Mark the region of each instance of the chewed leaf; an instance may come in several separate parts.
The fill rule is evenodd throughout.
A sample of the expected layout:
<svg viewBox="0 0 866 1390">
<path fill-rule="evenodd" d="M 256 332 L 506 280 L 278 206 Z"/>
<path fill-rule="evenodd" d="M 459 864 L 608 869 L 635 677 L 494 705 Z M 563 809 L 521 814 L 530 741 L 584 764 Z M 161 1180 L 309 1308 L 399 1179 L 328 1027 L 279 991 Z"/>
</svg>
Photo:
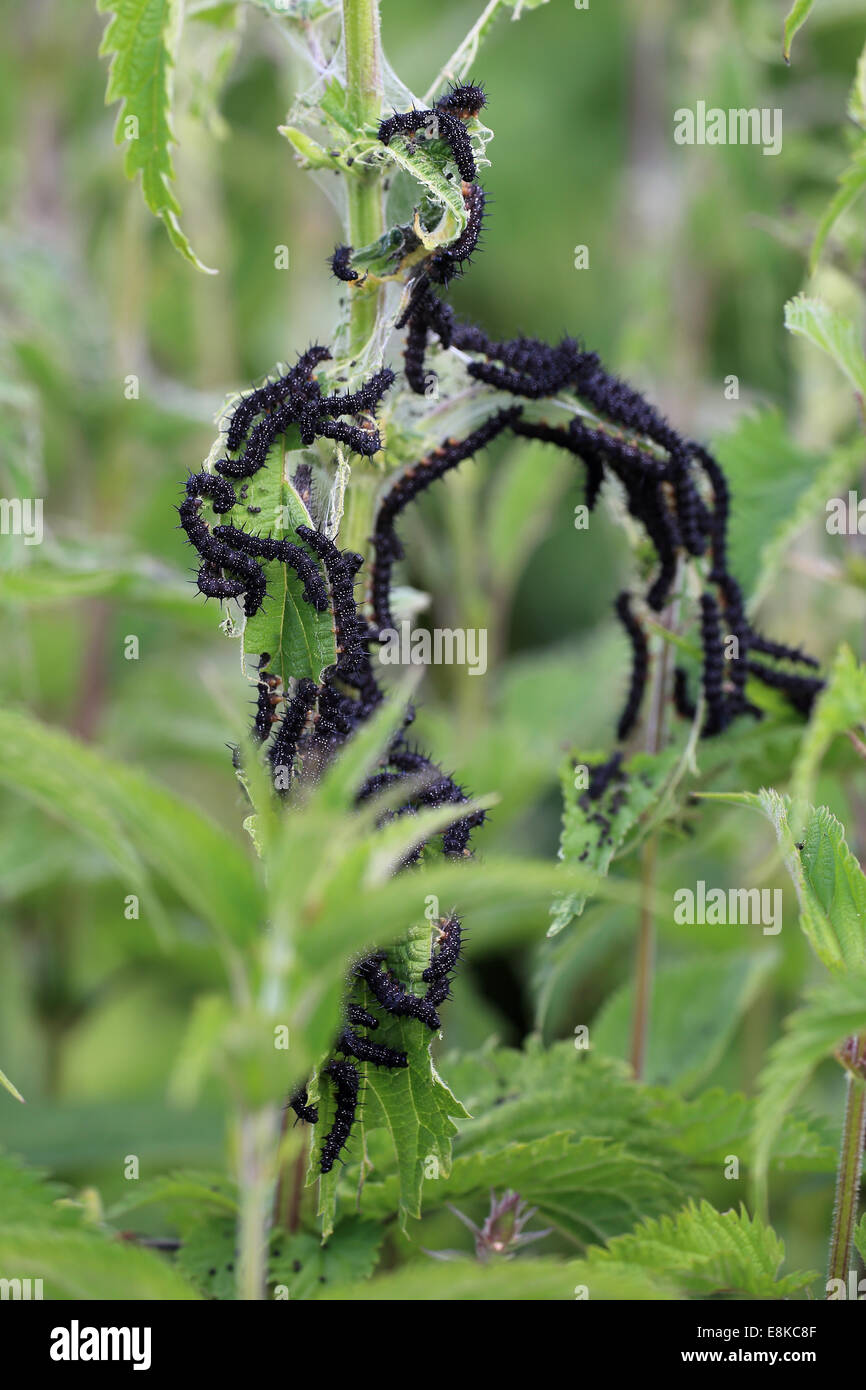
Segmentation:
<svg viewBox="0 0 866 1390">
<path fill-rule="evenodd" d="M 434 157 L 431 151 L 422 146 L 416 146 L 411 155 L 405 147 L 405 142 L 399 137 L 395 137 L 388 146 L 381 147 L 385 155 L 425 188 L 437 203 L 451 215 L 440 223 L 435 232 L 421 235 L 429 249 L 452 240 L 462 232 L 467 222 L 467 213 L 460 187 L 459 181 L 446 179 L 444 170 Z"/>
<path fill-rule="evenodd" d="M 180 206 L 170 185 L 175 175 L 169 147 L 176 142 L 171 120 L 174 63 L 182 24 L 181 0 L 98 0 L 98 10 L 113 12 L 99 51 L 111 57 L 105 103 L 122 102 L 115 134 L 116 144 L 127 143 L 123 166 L 129 179 L 140 173 L 142 192 L 148 208 L 163 222 L 174 247 L 197 268 L 210 274 L 215 273 L 198 259 L 180 225 Z"/>
<path fill-rule="evenodd" d="M 626 763 L 618 774 L 613 775 L 604 791 L 594 799 L 590 797 L 587 782 L 588 771 L 598 758 L 584 761 L 583 755 L 576 754 L 569 758 L 561 773 L 564 805 L 559 857 L 567 862 L 581 865 L 602 875 L 606 875 L 615 856 L 635 827 L 661 799 L 665 783 L 674 772 L 680 759 L 679 749 L 671 748 L 659 754 L 637 754 Z M 588 893 L 571 893 L 560 898 L 552 910 L 553 920 L 547 934 L 555 937 L 573 918 L 582 915 Z"/>
<path fill-rule="evenodd" d="M 319 684 L 324 669 L 336 663 L 337 657 L 334 621 L 330 611 L 320 613 L 302 598 L 304 585 L 292 568 L 278 561 L 263 563 L 267 581 L 267 597 L 261 609 L 246 622 L 243 638 L 243 656 L 269 654 L 268 670 L 282 678 L 284 688 L 290 678 L 309 678 Z M 248 529 L 256 534 L 270 535 L 302 545 L 295 529 L 300 525 L 313 526 L 309 511 L 287 476 L 295 456 L 286 452 L 284 440 L 279 440 L 270 448 L 267 465 L 243 484 Z M 320 561 L 308 550 L 323 576 L 324 571 Z"/>
</svg>

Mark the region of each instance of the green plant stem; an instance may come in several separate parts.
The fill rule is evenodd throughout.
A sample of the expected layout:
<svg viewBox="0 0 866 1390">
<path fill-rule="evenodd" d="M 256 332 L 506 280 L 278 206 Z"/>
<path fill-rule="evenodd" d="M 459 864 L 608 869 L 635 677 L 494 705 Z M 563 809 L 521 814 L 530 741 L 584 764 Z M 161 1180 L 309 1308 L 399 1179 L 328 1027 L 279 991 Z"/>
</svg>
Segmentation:
<svg viewBox="0 0 866 1390">
<path fill-rule="evenodd" d="M 239 1244 L 237 1271 L 237 1298 L 244 1301 L 259 1301 L 265 1299 L 268 1238 L 272 1215 L 277 1153 L 279 1137 L 280 1110 L 275 1104 L 255 1109 L 243 1108 L 239 1117 L 238 1156 L 240 1207 L 238 1240 Z"/>
<path fill-rule="evenodd" d="M 347 87 L 346 96 L 347 110 L 359 131 L 365 126 L 379 123 L 384 101 L 380 37 L 379 0 L 343 0 L 343 16 Z M 347 183 L 349 243 L 355 247 L 369 245 L 380 237 L 385 229 L 381 178 L 378 170 L 356 166 Z M 353 356 L 361 351 L 373 332 L 379 308 L 379 293 L 360 287 L 350 292 L 350 350 Z"/>
<path fill-rule="evenodd" d="M 656 829 L 648 837 L 643 847 L 641 861 L 641 904 L 635 970 L 635 994 L 630 1051 L 630 1061 L 636 1079 L 642 1079 L 646 1061 L 652 996 L 656 937 L 653 905 L 655 888 L 659 833 Z M 671 643 L 663 642 L 654 667 L 650 684 L 650 709 L 645 751 L 652 754 L 658 753 L 664 744 L 666 729 L 667 699 L 672 649 Z M 672 604 L 666 612 L 667 625 L 675 625 L 676 605 Z M 681 566 L 675 584 L 675 591 L 679 589 L 682 578 Z"/>
<path fill-rule="evenodd" d="M 859 1191 L 863 1160 L 864 1138 L 866 1134 L 866 1080 L 849 1072 L 847 1079 L 846 1100 L 837 1177 L 829 1257 L 828 1280 L 839 1279 L 846 1281 L 854 1260 L 853 1237 L 857 1220 Z M 858 1038 L 857 1056 L 866 1057 L 866 1032 Z"/>
</svg>

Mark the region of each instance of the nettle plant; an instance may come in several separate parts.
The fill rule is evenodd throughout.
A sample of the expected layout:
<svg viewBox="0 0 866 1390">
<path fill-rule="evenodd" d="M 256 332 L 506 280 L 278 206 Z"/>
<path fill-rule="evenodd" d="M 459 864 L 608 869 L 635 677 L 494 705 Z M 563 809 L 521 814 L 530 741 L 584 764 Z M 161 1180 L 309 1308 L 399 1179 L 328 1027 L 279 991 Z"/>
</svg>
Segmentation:
<svg viewBox="0 0 866 1390">
<path fill-rule="evenodd" d="M 823 1169 L 834 1160 L 821 1125 L 790 1110 L 816 1065 L 835 1054 L 849 1079 L 827 1291 L 849 1296 L 866 1106 L 866 881 L 830 810 L 811 806 L 817 773 L 833 739 L 860 727 L 866 713 L 866 675 L 844 648 L 825 681 L 814 658 L 759 631 L 728 557 L 731 481 L 714 453 L 682 435 L 578 340 L 494 339 L 451 309 L 448 287 L 471 267 L 485 220 L 484 174 L 495 104 L 476 77 L 478 48 L 499 5 L 489 6 L 423 98 L 408 91 L 382 58 L 376 0 L 308 3 L 268 3 L 315 74 L 282 129 L 303 166 L 333 176 L 347 232 L 329 259 L 341 295 L 337 327 L 227 400 L 209 457 L 186 478 L 179 513 L 202 595 L 224 605 L 223 630 L 238 643 L 254 709 L 251 729 L 239 729 L 231 757 L 248 806 L 249 855 L 161 787 L 15 715 L 7 721 L 37 800 L 61 772 L 76 789 L 64 809 L 128 867 L 159 872 L 211 928 L 226 987 L 199 999 L 170 1085 L 175 1100 L 192 1102 L 209 1073 L 221 1077 L 233 1114 L 230 1174 L 151 1174 L 99 1224 L 37 1196 L 30 1176 L 7 1164 L 3 1177 L 30 1221 L 3 1238 L 3 1256 L 65 1288 L 62 1261 L 40 1252 L 31 1230 L 52 1226 L 52 1251 L 74 1244 L 98 1288 L 119 1277 L 128 1297 L 352 1297 L 384 1256 L 402 1267 L 370 1284 L 375 1297 L 604 1297 L 802 1296 L 818 1277 L 812 1270 L 779 1275 L 785 1249 L 765 1218 L 770 1167 Z M 563 451 L 577 462 L 586 518 L 600 502 L 611 509 L 634 556 L 634 584 L 612 602 L 631 649 L 631 672 L 614 750 L 571 750 L 563 769 L 565 808 L 559 864 L 475 855 L 491 796 L 473 800 L 446 767 L 449 749 L 421 750 L 413 735 L 412 686 L 394 680 L 379 654 L 412 607 L 400 585 L 402 512 L 431 485 L 505 434 Z M 700 1049 L 724 1012 L 735 1022 L 767 971 L 739 959 L 653 977 L 654 920 L 669 909 L 656 890 L 660 838 L 693 825 L 697 795 L 754 807 L 770 818 L 797 892 L 802 927 L 831 978 L 794 1017 L 767 1064 L 758 1101 L 718 1088 L 695 1092 L 643 1079 L 654 1051 Z M 476 909 L 499 923 L 553 906 L 549 937 L 573 931 L 590 897 L 608 899 L 639 919 L 635 982 L 625 998 L 572 1041 L 447 1057 L 441 1075 L 431 1055 Z M 151 0 L 152 27 L 139 23 L 141 6 L 113 0 L 105 40 L 128 166 L 177 247 L 194 262 L 170 183 L 169 75 L 177 38 L 175 5 Z M 475 1257 L 418 1248 L 410 1220 L 493 1196 L 482 1226 L 457 1210 L 474 1235 Z M 790 793 L 706 790 L 749 760 L 768 766 L 771 745 L 794 758 Z M 103 1236 L 151 1205 L 179 1232 L 171 1259 Z M 796 302 L 799 330 L 817 339 L 815 301 Z M 732 450 L 732 474 L 749 471 Z"/>
</svg>

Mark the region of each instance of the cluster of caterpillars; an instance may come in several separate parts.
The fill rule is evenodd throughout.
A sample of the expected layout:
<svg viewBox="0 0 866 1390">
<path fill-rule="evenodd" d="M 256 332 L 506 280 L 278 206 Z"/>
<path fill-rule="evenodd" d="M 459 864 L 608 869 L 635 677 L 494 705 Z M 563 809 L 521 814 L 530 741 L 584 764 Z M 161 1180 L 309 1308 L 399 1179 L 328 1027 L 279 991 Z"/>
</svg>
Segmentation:
<svg viewBox="0 0 866 1390">
<path fill-rule="evenodd" d="M 480 85 L 455 85 L 431 109 L 396 113 L 380 122 L 379 140 L 416 139 L 421 131 L 446 142 L 460 178 L 467 222 L 459 237 L 415 264 L 398 328 L 404 329 L 404 378 L 410 390 L 423 395 L 430 381 L 426 358 L 431 339 L 462 354 L 467 376 L 513 398 L 463 439 L 448 438 L 397 476 L 381 497 L 372 535 L 373 557 L 367 599 L 355 595 L 363 559 L 309 526 L 297 528 L 298 541 L 257 535 L 228 524 L 209 526 L 201 511 L 207 501 L 218 516 L 231 512 L 238 500 L 231 480 L 249 478 L 265 465 L 272 441 L 295 425 L 304 444 L 329 437 L 368 457 L 381 447 L 374 412 L 395 378 L 385 366 L 353 393 L 323 396 L 312 372 L 331 353 L 312 346 L 288 373 L 239 399 L 225 433 L 228 457 L 187 481 L 180 522 L 201 558 L 198 585 L 207 597 L 238 599 L 250 617 L 267 598 L 262 561 L 279 560 L 293 567 L 303 583 L 303 600 L 333 616 L 338 656 L 319 683 L 301 678 L 288 693 L 261 655 L 253 736 L 266 750 L 276 793 L 289 798 L 297 782 L 315 776 L 383 700 L 371 652 L 392 622 L 392 569 L 403 553 L 395 527 L 405 507 L 438 479 L 505 432 L 563 448 L 585 466 L 585 502 L 592 511 L 607 479 L 616 479 L 630 514 L 641 524 L 655 552 L 657 566 L 643 603 L 658 613 L 670 600 L 682 557 L 705 558 L 700 609 L 705 736 L 720 734 L 740 713 L 761 714 L 745 697 L 748 674 L 776 689 L 800 712 L 807 715 L 823 682 L 799 668 L 817 667 L 811 656 L 763 637 L 746 618 L 743 594 L 727 565 L 728 490 L 723 471 L 707 449 L 680 436 L 640 394 L 604 369 L 597 356 L 569 337 L 554 345 L 527 336 L 495 342 L 477 325 L 459 321 L 439 293 L 466 268 L 479 242 L 486 206 L 466 125 L 487 100 Z M 319 1152 L 320 1171 L 329 1172 L 345 1148 L 359 1107 L 359 1063 L 403 1069 L 407 1055 L 370 1039 L 380 1020 L 350 995 L 363 985 L 380 1011 L 435 1029 L 463 943 L 461 923 L 455 913 L 441 921 L 424 976 L 426 995 L 414 994 L 398 980 L 380 951 L 353 965 L 344 1021 L 330 1059 L 318 1074 L 333 1086 L 336 1114 Z M 414 712 L 408 710 L 379 767 L 357 791 L 358 803 L 411 778 L 411 791 L 386 816 L 413 814 L 422 806 L 454 806 L 456 818 L 440 837 L 444 854 L 463 858 L 484 812 L 458 815 L 467 798 L 464 789 L 406 740 Z M 631 681 L 618 726 L 619 741 L 627 739 L 640 715 L 650 661 L 647 637 L 634 596 L 623 591 L 614 604 L 633 651 Z M 334 275 L 345 283 L 360 279 L 350 246 L 339 246 L 330 260 Z M 695 718 L 685 670 L 676 668 L 672 698 L 679 714 Z M 592 800 L 620 773 L 621 751 L 597 774 L 588 794 Z M 300 1120 L 319 1122 L 304 1086 L 289 1101 Z M 562 417 L 562 392 L 571 392 L 593 415 Z M 737 637 L 738 660 L 726 660 L 725 635 Z M 425 848 L 420 845 L 404 862 L 415 863 Z M 772 667 L 755 655 L 786 664 Z"/>
</svg>

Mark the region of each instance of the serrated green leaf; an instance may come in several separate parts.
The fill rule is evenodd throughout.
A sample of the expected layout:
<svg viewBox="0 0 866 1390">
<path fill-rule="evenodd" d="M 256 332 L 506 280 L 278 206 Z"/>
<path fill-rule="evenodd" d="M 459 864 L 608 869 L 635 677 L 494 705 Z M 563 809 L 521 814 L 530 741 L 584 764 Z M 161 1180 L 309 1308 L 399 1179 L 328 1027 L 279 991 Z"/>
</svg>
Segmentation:
<svg viewBox="0 0 866 1390">
<path fill-rule="evenodd" d="M 853 322 L 842 313 L 832 308 L 825 301 L 800 294 L 785 305 L 785 326 L 792 334 L 805 338 L 830 357 L 847 377 L 858 396 L 866 395 L 866 358 L 860 345 Z"/>
<path fill-rule="evenodd" d="M 721 1171 L 732 1154 L 737 1155 L 745 1168 L 751 1163 L 751 1140 L 756 1118 L 756 1102 L 751 1098 L 716 1087 L 689 1098 L 667 1088 L 652 1087 L 653 1117 L 666 1141 L 692 1165 Z M 811 1117 L 792 1115 L 787 1117 L 772 1143 L 771 1164 L 779 1170 L 833 1172 L 836 1165 L 835 1137 L 825 1126 Z"/>
<path fill-rule="evenodd" d="M 164 1209 L 169 1219 L 183 1231 L 196 1223 L 213 1215 L 234 1215 L 238 1208 L 232 1185 L 222 1174 L 178 1171 L 160 1176 L 149 1181 L 130 1184 L 131 1191 L 110 1209 L 109 1218 L 114 1222 L 146 1207 L 156 1205 Z"/>
<path fill-rule="evenodd" d="M 791 45 L 796 34 L 806 21 L 816 0 L 795 0 L 785 18 L 784 29 L 783 56 L 786 62 L 790 62 Z"/>
<path fill-rule="evenodd" d="M 763 789 L 757 794 L 717 794 L 705 798 L 738 804 L 761 811 L 773 825 L 784 861 L 794 883 L 800 910 L 800 924 L 817 956 L 828 968 L 836 970 L 857 969 L 866 962 L 866 878 L 844 839 L 844 828 L 826 807 L 803 807 L 802 840 L 797 844 L 789 820 L 791 801 L 772 789 Z"/>
<path fill-rule="evenodd" d="M 596 1137 L 584 1137 L 575 1141 L 571 1133 L 556 1133 L 528 1142 L 516 1140 L 501 1147 L 456 1157 L 451 1174 L 424 1189 L 428 1200 L 455 1202 L 463 1196 L 482 1195 L 495 1186 L 519 1192 L 522 1199 L 538 1208 L 540 1222 L 554 1226 L 564 1236 L 580 1246 L 606 1239 L 630 1229 L 638 1217 L 674 1210 L 683 1197 L 683 1179 L 668 1173 L 658 1159 L 630 1151 L 628 1146 Z"/>
<path fill-rule="evenodd" d="M 385 1232 L 383 1225 L 352 1216 L 341 1221 L 324 1245 L 317 1236 L 303 1232 L 292 1235 L 279 1231 L 273 1233 L 267 1283 L 285 1287 L 291 1300 L 326 1298 L 331 1287 L 342 1283 L 366 1281 L 376 1267 Z"/>
<path fill-rule="evenodd" d="M 58 729 L 49 727 L 21 712 L 0 711 L 0 783 L 62 819 L 105 851 L 135 888 L 145 883 L 143 865 L 165 877 L 191 909 L 202 916 L 217 933 L 238 941 L 249 941 L 257 935 L 261 918 L 261 892 L 249 863 L 232 840 L 209 819 L 139 771 L 114 763 Z"/>
<path fill-rule="evenodd" d="M 823 514 L 827 497 L 854 475 L 859 463 L 851 450 L 837 450 L 827 459 L 797 446 L 790 437 L 781 414 L 775 410 L 764 410 L 744 416 L 733 432 L 713 439 L 713 449 L 730 482 L 731 497 L 729 548 L 731 567 L 752 604 L 762 596 L 777 571 L 790 540 L 817 514 Z"/>
<path fill-rule="evenodd" d="M 768 950 L 709 958 L 705 957 L 658 970 L 653 986 L 652 1023 L 645 1069 L 646 1080 L 688 1091 L 719 1062 L 742 1016 L 761 987 L 775 962 L 775 954 Z M 634 1007 L 634 984 L 628 984 L 611 997 L 590 1029 L 591 1044 L 601 1052 L 615 1056 L 626 1056 Z"/>
<path fill-rule="evenodd" d="M 263 564 L 267 581 L 268 597 L 256 615 L 246 621 L 243 636 L 243 656 L 259 657 L 264 651 L 270 654 L 269 671 L 281 677 L 285 689 L 290 679 L 308 678 L 320 684 L 323 671 L 337 661 L 334 620 L 331 611 L 320 613 L 303 599 L 303 583 L 289 566 L 276 561 Z M 295 532 L 298 525 L 313 526 L 309 512 L 287 476 L 293 464 L 303 461 L 303 451 L 287 454 L 284 438 L 271 445 L 266 467 L 258 471 L 247 484 L 246 506 L 261 509 L 258 514 L 248 514 L 249 529 L 255 534 L 284 538 L 306 550 L 324 578 L 323 564 L 301 541 Z"/>
<path fill-rule="evenodd" d="M 707 1297 L 720 1293 L 755 1298 L 786 1298 L 808 1286 L 816 1277 L 814 1271 L 777 1278 L 785 1253 L 784 1244 L 769 1227 L 744 1209 L 719 1212 L 704 1200 L 698 1204 L 691 1202 L 676 1216 L 642 1222 L 634 1232 L 613 1239 L 606 1250 L 592 1250 L 586 1262 L 588 1272 L 611 1264 L 624 1268 L 643 1268 L 650 1274 L 676 1283 L 690 1296 Z M 585 1278 L 592 1296 L 592 1272 Z"/>
<path fill-rule="evenodd" d="M 834 977 L 829 984 L 808 993 L 802 1006 L 785 1021 L 785 1033 L 772 1048 L 760 1078 L 754 1137 L 755 1182 L 759 1200 L 763 1206 L 766 1199 L 766 1177 L 772 1145 L 784 1118 L 808 1082 L 816 1067 L 849 1037 L 862 1031 L 866 1020 L 866 972 L 853 971 L 846 975 Z"/>
<path fill-rule="evenodd" d="M 680 751 L 674 747 L 657 754 L 637 753 L 623 765 L 625 780 L 613 779 L 600 797 L 590 800 L 587 790 L 575 787 L 575 768 L 599 762 L 598 755 L 574 752 L 561 769 L 561 785 L 564 799 L 563 822 L 560 843 L 560 859 L 567 863 L 583 866 L 601 877 L 606 876 L 618 851 L 644 816 L 660 802 L 663 788 L 680 759 Z M 547 936 L 554 937 L 574 918 L 581 915 L 588 897 L 588 893 L 574 893 L 560 898 L 552 910 L 553 920 Z"/>
<path fill-rule="evenodd" d="M 201 1296 L 222 1301 L 235 1300 L 237 1290 L 236 1261 L 236 1222 L 231 1218 L 211 1214 L 193 1225 L 186 1233 L 177 1257 L 177 1267 Z"/>
<path fill-rule="evenodd" d="M 421 236 L 429 250 L 444 242 L 450 242 L 462 233 L 467 221 L 467 214 L 458 180 L 449 180 L 445 176 L 443 163 L 435 159 L 430 149 L 426 145 L 416 144 L 414 152 L 410 154 L 398 137 L 382 149 L 384 156 L 407 173 L 429 193 L 440 206 L 450 215 L 434 234 Z"/>
<path fill-rule="evenodd" d="M 111 56 L 105 103 L 122 102 L 115 132 L 116 144 L 127 142 L 123 168 L 130 179 L 140 174 L 142 191 L 147 206 L 163 223 L 174 247 L 199 270 L 215 274 L 197 258 L 180 225 L 180 207 L 171 186 L 175 174 L 169 148 L 175 141 L 171 118 L 175 58 L 181 30 L 183 9 L 180 0 L 98 0 L 98 11 L 112 13 L 100 46 L 100 54 Z"/>
<path fill-rule="evenodd" d="M 360 1064 L 364 1105 L 358 1130 L 359 1144 L 364 1144 L 370 1132 L 385 1128 L 393 1146 L 398 1182 L 395 1206 L 404 1224 L 409 1216 L 420 1217 L 422 1187 L 426 1170 L 432 1166 L 445 1177 L 451 1168 L 451 1142 L 457 1131 L 453 1118 L 467 1114 L 440 1077 L 431 1059 L 432 1034 L 415 1020 L 395 1018 L 380 1008 L 367 987 L 358 986 L 357 1002 L 380 1019 L 375 1041 L 407 1054 L 409 1067 L 389 1070 Z M 407 989 L 423 996 L 427 987 L 421 973 L 430 964 L 432 923 L 412 926 L 389 952 L 389 965 Z M 324 1234 L 333 1229 L 337 1176 L 334 1171 L 320 1180 L 319 1212 L 325 1217 Z M 323 1135 L 333 1121 L 333 1089 L 326 1083 L 327 1096 L 323 1104 L 320 1082 L 320 1120 Z"/>
<path fill-rule="evenodd" d="M 810 801 L 814 795 L 815 784 L 821 764 L 834 739 L 849 732 L 856 732 L 866 724 L 866 666 L 858 662 L 850 647 L 843 643 L 838 649 L 824 689 L 820 692 L 797 754 L 792 780 L 792 801 L 797 804 Z"/>
<path fill-rule="evenodd" d="M 87 1222 L 84 1204 L 71 1200 L 60 1186 L 44 1180 L 42 1174 L 0 1153 L 0 1209 L 4 1215 L 0 1229 L 0 1269 L 17 1278 L 44 1279 L 46 1298 L 171 1300 L 195 1298 L 194 1291 L 165 1260 Z"/>
</svg>

